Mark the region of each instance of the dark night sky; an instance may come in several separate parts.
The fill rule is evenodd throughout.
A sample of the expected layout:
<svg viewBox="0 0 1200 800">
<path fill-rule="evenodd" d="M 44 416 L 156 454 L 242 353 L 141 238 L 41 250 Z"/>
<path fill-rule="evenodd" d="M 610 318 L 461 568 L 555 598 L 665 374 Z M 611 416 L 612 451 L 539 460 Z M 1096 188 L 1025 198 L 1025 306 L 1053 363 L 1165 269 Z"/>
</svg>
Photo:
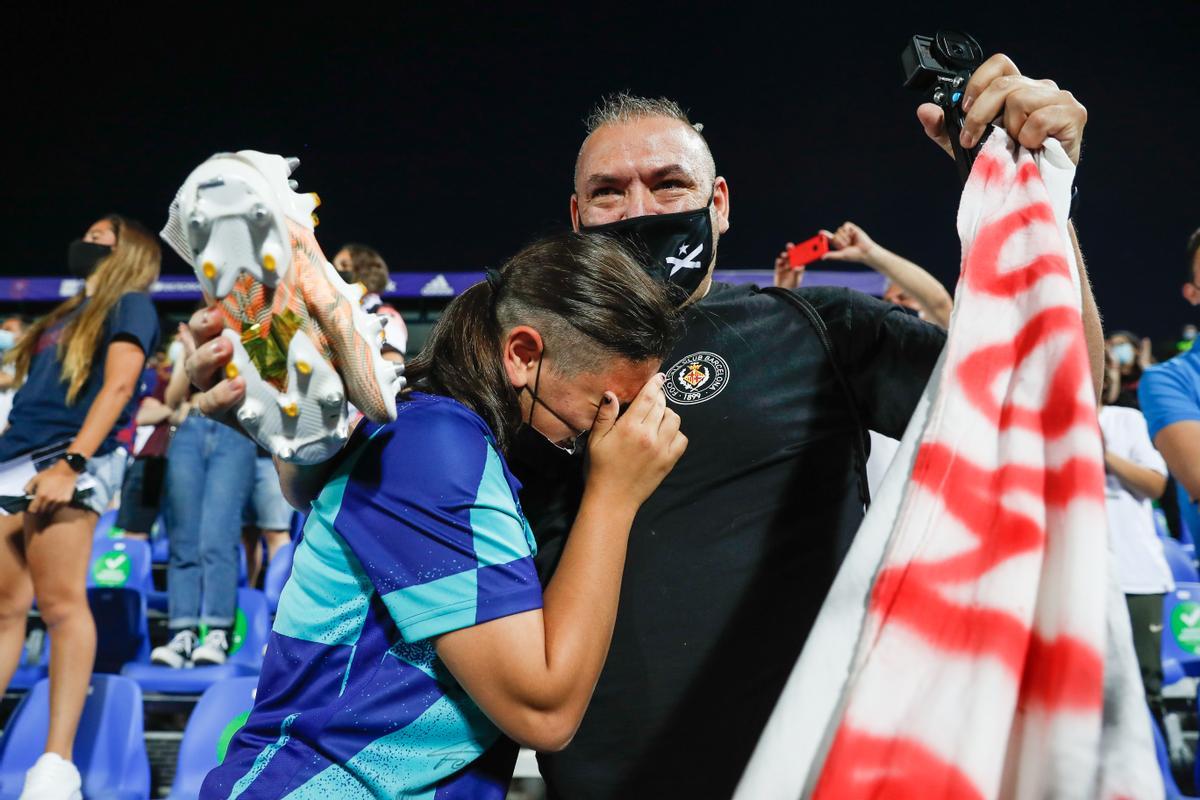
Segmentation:
<svg viewBox="0 0 1200 800">
<path fill-rule="evenodd" d="M 1107 325 L 1165 337 L 1197 315 L 1179 297 L 1185 237 L 1199 225 L 1200 2 L 1169 0 L 1141 6 L 1096 4 L 1042 12 L 1023 4 L 826 4 L 826 10 L 770 11 L 739 3 L 593 9 L 580 3 L 535 7 L 434 4 L 396 18 L 325 4 L 304 10 L 217 15 L 210 6 L 170 5 L 172 20 L 151 12 L 46 11 L 11 19 L 5 55 L 7 152 L 2 273 L 19 275 L 63 273 L 65 244 L 111 208 L 161 228 L 167 204 L 189 169 L 215 150 L 248 148 L 301 156 L 301 188 L 322 194 L 320 237 L 329 253 L 348 238 L 379 247 L 394 270 L 473 269 L 499 261 L 533 236 L 565 224 L 573 160 L 582 136 L 581 118 L 598 94 L 620 88 L 678 98 L 705 127 L 720 171 L 731 183 L 733 228 L 722 241 L 721 267 L 766 267 L 782 243 L 852 218 L 883 244 L 920 262 L 951 285 L 959 262 L 953 218 L 959 193 L 952 164 L 925 138 L 913 114 L 918 100 L 900 87 L 898 53 L 909 35 L 946 25 L 971 31 L 989 52 L 1006 51 L 1029 76 L 1053 78 L 1088 106 L 1078 226 Z M 168 254 L 164 270 L 183 273 L 185 264 Z M 184 24 L 184 8 L 200 22 Z"/>
</svg>

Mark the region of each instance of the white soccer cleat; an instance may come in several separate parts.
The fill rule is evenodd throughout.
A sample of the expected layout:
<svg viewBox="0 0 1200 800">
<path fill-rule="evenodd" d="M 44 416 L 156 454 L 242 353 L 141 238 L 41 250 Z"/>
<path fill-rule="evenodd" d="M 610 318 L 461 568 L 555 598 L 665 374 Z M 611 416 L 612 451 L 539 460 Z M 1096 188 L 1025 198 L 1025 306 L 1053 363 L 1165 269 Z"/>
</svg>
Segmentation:
<svg viewBox="0 0 1200 800">
<path fill-rule="evenodd" d="M 246 432 L 281 460 L 304 464 L 320 463 L 335 454 L 349 437 L 349 402 L 377 423 L 396 419 L 396 397 L 404 385 L 403 368 L 382 358 L 382 321 L 361 309 L 362 287 L 348 285 L 325 258 L 314 236 L 316 194 L 298 194 L 289 176 L 299 161 L 251 151 L 213 156 L 193 171 L 178 193 L 162 237 L 193 266 L 208 299 L 215 300 L 227 328 L 222 334 L 235 346 L 227 377 L 243 376 L 247 395 L 236 414 Z"/>
<path fill-rule="evenodd" d="M 241 274 L 248 274 L 268 287 L 274 287 L 286 274 L 292 262 L 291 240 L 284 216 L 311 231 L 318 198 L 313 194 L 300 194 L 292 190 L 288 177 L 299 161 L 245 149 L 235 154 L 219 154 L 204 162 L 189 175 L 178 195 L 179 220 L 192 262 L 206 295 L 223 300 Z"/>
</svg>

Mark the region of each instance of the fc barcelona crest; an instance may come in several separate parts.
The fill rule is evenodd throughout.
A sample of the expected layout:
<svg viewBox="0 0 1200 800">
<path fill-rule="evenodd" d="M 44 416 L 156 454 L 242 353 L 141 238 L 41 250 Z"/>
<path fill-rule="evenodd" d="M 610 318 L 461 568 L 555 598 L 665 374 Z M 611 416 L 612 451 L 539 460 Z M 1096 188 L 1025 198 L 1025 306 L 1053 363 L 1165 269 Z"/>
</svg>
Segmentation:
<svg viewBox="0 0 1200 800">
<path fill-rule="evenodd" d="M 667 379 L 663 387 L 669 400 L 677 405 L 690 405 L 700 403 L 713 398 L 725 388 L 729 379 L 729 368 L 727 362 L 719 355 L 705 350 L 690 355 L 676 362 L 666 373 Z"/>
</svg>

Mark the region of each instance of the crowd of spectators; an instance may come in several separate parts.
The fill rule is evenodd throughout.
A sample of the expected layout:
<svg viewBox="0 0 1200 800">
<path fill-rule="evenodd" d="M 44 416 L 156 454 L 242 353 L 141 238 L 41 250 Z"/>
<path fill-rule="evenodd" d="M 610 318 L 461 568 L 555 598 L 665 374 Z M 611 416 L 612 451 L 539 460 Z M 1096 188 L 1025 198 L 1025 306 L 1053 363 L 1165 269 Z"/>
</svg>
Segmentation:
<svg viewBox="0 0 1200 800">
<path fill-rule="evenodd" d="M 185 324 L 160 345 L 161 320 L 147 292 L 159 273 L 160 249 L 155 238 L 133 221 L 113 214 L 96 222 L 69 248 L 68 267 L 85 284 L 80 293 L 34 321 L 15 314 L 0 322 L 0 443 L 2 471 L 31 460 L 36 477 L 5 488 L 0 494 L 28 496 L 27 513 L 0 517 L 5 545 L 0 566 L 6 588 L 0 592 L 0 686 L 9 685 L 26 638 L 26 615 L 35 596 L 50 640 L 51 721 L 47 752 L 30 775 L 33 787 L 70 781 L 72 747 L 96 648 L 96 631 L 84 592 L 96 515 L 116 506 L 115 531 L 132 538 L 166 537 L 170 550 L 167 581 L 170 640 L 152 651 L 151 662 L 174 668 L 223 663 L 229 653 L 237 600 L 240 548 L 244 548 L 247 577 L 253 586 L 268 560 L 289 540 L 293 510 L 283 498 L 272 458 L 250 440 L 196 412 L 183 361 L 193 344 Z M 396 315 L 386 347 L 392 359 L 403 359 L 406 337 L 402 318 L 379 299 L 389 280 L 383 259 L 373 249 L 355 244 L 342 251 L 354 254 L 343 273 L 376 312 Z"/>
</svg>

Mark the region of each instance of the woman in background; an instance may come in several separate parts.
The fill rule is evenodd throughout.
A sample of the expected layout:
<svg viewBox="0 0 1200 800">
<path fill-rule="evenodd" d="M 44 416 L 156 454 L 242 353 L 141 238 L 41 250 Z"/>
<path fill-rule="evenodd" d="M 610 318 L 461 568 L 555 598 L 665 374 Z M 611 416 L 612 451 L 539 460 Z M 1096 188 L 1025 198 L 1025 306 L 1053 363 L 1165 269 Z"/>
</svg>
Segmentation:
<svg viewBox="0 0 1200 800">
<path fill-rule="evenodd" d="M 120 487 L 127 453 L 117 445 L 116 432 L 129 423 L 133 413 L 131 400 L 147 357 L 158 347 L 159 323 L 148 290 L 160 272 L 161 250 L 155 239 L 137 222 L 112 214 L 93 224 L 68 250 L 68 266 L 85 283 L 82 291 L 33 324 L 8 355 L 20 388 L 14 399 L 8 427 L 0 438 L 0 464 L 28 457 L 39 471 L 24 488 L 32 498 L 25 512 L 0 517 L 0 688 L 6 688 L 20 660 L 29 609 L 36 595 L 40 614 L 50 634 L 50 721 L 45 753 L 27 774 L 22 799 L 80 798 L 81 777 L 70 759 L 95 657 L 96 631 L 86 597 L 86 577 L 95 523 Z M 75 499 L 76 483 L 85 472 L 93 485 L 89 496 Z"/>
</svg>

